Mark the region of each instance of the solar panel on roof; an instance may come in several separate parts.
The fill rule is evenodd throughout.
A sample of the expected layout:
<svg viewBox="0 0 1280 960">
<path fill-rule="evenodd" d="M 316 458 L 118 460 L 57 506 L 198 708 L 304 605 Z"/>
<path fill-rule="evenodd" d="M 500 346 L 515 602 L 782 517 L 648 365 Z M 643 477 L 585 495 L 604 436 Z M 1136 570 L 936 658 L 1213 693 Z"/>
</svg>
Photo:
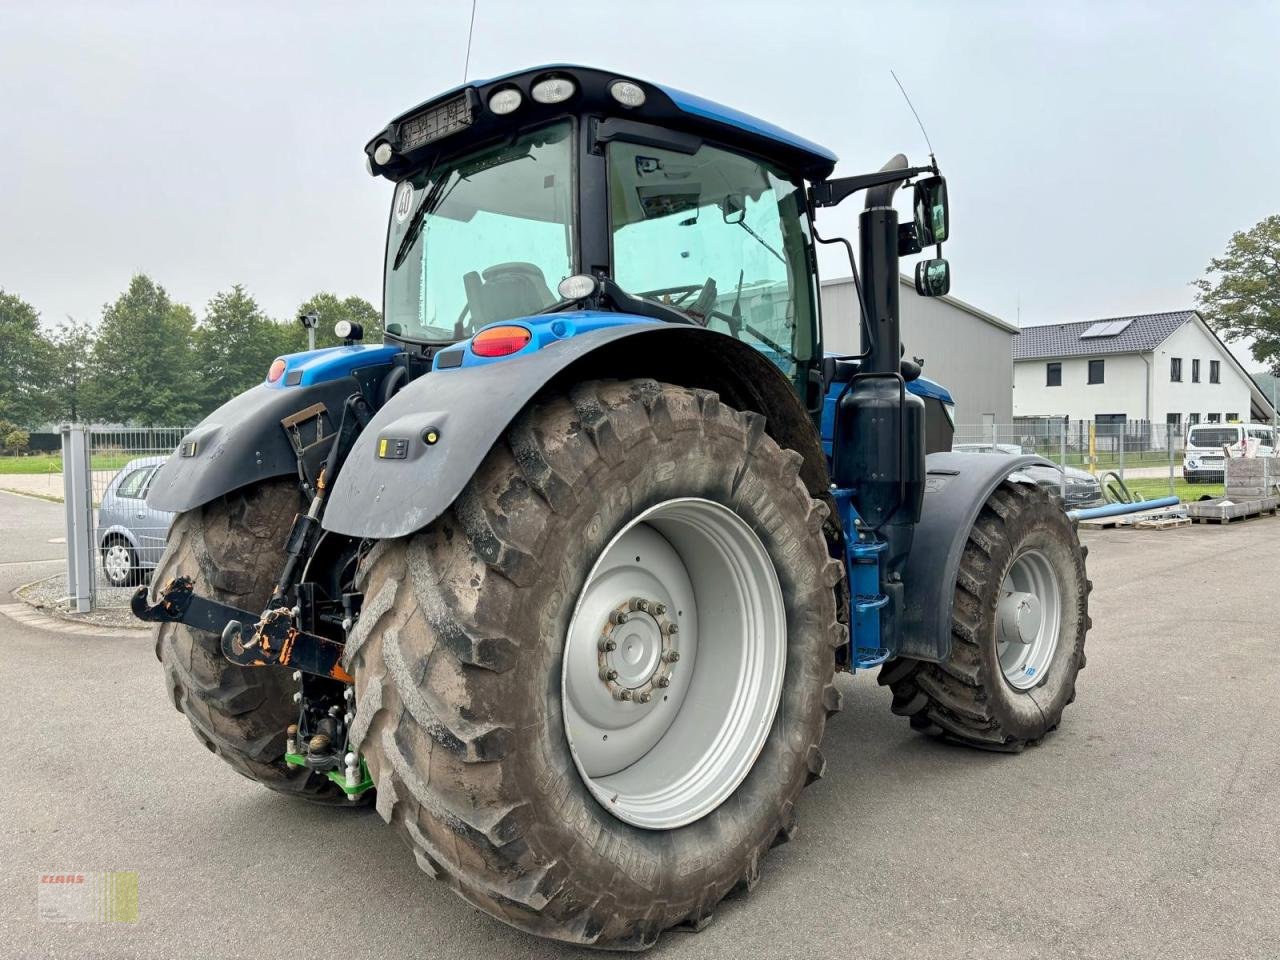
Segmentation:
<svg viewBox="0 0 1280 960">
<path fill-rule="evenodd" d="M 1118 335 L 1126 330 L 1132 324 L 1133 318 L 1128 319 L 1105 321 L 1094 323 L 1081 334 L 1081 339 L 1092 338 L 1110 337 Z"/>
</svg>

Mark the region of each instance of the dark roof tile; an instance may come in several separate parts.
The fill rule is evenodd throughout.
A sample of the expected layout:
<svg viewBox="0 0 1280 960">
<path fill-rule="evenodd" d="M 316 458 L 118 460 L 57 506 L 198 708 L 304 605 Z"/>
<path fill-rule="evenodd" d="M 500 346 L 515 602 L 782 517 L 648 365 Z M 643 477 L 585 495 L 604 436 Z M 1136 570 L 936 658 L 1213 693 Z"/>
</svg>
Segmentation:
<svg viewBox="0 0 1280 960">
<path fill-rule="evenodd" d="M 1019 360 L 1082 356 L 1100 356 L 1113 354 L 1147 352 L 1152 351 L 1175 331 L 1196 316 L 1193 310 L 1110 318 L 1067 323 L 1024 327 L 1013 342 L 1014 359 Z M 1093 325 L 1108 320 L 1127 320 L 1132 322 L 1117 336 L 1080 339 L 1081 335 Z"/>
</svg>

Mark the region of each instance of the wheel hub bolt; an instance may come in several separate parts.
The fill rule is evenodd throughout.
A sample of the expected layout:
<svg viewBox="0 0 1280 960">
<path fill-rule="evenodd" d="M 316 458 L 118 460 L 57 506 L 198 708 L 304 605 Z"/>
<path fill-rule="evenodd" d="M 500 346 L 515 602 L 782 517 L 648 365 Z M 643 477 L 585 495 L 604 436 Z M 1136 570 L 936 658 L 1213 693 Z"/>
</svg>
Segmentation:
<svg viewBox="0 0 1280 960">
<path fill-rule="evenodd" d="M 626 622 L 628 618 L 627 612 L 615 610 L 610 613 L 609 618 L 611 624 L 620 625 Z"/>
<path fill-rule="evenodd" d="M 679 630 L 678 625 L 674 623 L 667 624 L 667 631 L 669 635 L 674 635 L 678 634 Z"/>
<path fill-rule="evenodd" d="M 679 652 L 673 649 L 663 653 L 663 660 L 668 663 L 674 663 L 678 661 L 680 657 Z"/>
<path fill-rule="evenodd" d="M 632 698 L 632 690 L 624 688 L 619 691 L 619 699 L 623 701 L 630 701 Z"/>
<path fill-rule="evenodd" d="M 665 604 L 659 602 L 655 604 L 653 612 L 657 616 L 661 616 L 665 614 L 667 610 L 667 608 Z"/>
<path fill-rule="evenodd" d="M 670 686 L 670 677 L 666 676 L 662 676 L 657 679 L 657 686 L 661 688 L 666 688 Z"/>
<path fill-rule="evenodd" d="M 611 638 L 602 638 L 599 644 L 599 649 L 604 652 L 612 652 L 617 649 L 617 643 Z"/>
<path fill-rule="evenodd" d="M 600 676 L 603 681 L 610 682 L 616 680 L 618 674 L 617 669 L 607 668 L 601 671 Z"/>
<path fill-rule="evenodd" d="M 650 610 L 650 602 L 644 598 L 634 598 L 631 602 L 631 608 L 640 612 L 648 613 Z"/>
<path fill-rule="evenodd" d="M 651 701 L 652 694 L 646 691 L 639 694 L 635 699 L 640 703 L 647 703 Z"/>
</svg>

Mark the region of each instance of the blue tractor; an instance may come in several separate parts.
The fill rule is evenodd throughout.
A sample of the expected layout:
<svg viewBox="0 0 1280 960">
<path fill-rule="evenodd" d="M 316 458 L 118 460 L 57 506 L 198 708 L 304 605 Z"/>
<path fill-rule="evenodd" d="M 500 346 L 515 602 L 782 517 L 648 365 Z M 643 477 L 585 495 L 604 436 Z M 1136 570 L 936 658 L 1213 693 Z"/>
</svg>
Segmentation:
<svg viewBox="0 0 1280 960">
<path fill-rule="evenodd" d="M 644 949 L 670 926 L 701 926 L 731 889 L 753 886 L 768 848 L 793 835 L 801 789 L 823 774 L 822 731 L 842 703 L 835 673 L 877 667 L 897 712 L 919 731 L 989 750 L 1018 751 L 1050 734 L 1073 698 L 1089 623 L 1084 548 L 1058 502 L 1015 471 L 1036 459 L 951 453 L 951 397 L 902 354 L 899 323 L 899 258 L 940 247 L 949 231 L 946 185 L 935 164 L 911 166 L 899 155 L 878 172 L 833 179 L 833 153 L 774 125 L 675 89 L 600 70 L 558 64 L 464 85 L 399 115 L 365 147 L 370 172 L 393 185 L 384 274 L 384 343 L 364 346 L 361 330 L 339 323 L 345 345 L 277 358 L 262 383 L 224 405 L 188 434 L 151 484 L 149 506 L 178 514 L 153 583 L 133 599 L 138 615 L 153 622 L 170 693 L 203 744 L 253 781 L 318 802 L 371 801 L 407 840 L 420 866 L 481 909 L 518 928 L 565 942 Z M 858 192 L 864 195 L 857 262 L 862 354 L 823 355 L 814 215 Z M 948 291 L 948 263 L 938 255 L 915 266 L 916 291 L 929 297 Z M 901 223 L 893 199 L 910 185 L 913 215 Z"/>
</svg>

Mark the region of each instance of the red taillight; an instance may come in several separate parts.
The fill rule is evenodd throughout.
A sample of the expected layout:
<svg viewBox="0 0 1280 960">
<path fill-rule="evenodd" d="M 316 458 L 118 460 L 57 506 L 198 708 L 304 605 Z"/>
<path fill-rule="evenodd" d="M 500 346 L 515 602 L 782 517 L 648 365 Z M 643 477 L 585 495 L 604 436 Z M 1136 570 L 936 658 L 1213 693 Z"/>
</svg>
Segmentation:
<svg viewBox="0 0 1280 960">
<path fill-rule="evenodd" d="M 517 352 L 529 343 L 532 337 L 531 332 L 524 327 L 509 325 L 493 327 L 482 331 L 473 338 L 471 344 L 472 352 L 481 357 L 503 357 Z"/>
<path fill-rule="evenodd" d="M 269 369 L 267 377 L 267 381 L 271 383 L 277 382 L 284 374 L 286 367 L 286 361 L 282 358 L 277 358 L 272 363 Z"/>
</svg>

